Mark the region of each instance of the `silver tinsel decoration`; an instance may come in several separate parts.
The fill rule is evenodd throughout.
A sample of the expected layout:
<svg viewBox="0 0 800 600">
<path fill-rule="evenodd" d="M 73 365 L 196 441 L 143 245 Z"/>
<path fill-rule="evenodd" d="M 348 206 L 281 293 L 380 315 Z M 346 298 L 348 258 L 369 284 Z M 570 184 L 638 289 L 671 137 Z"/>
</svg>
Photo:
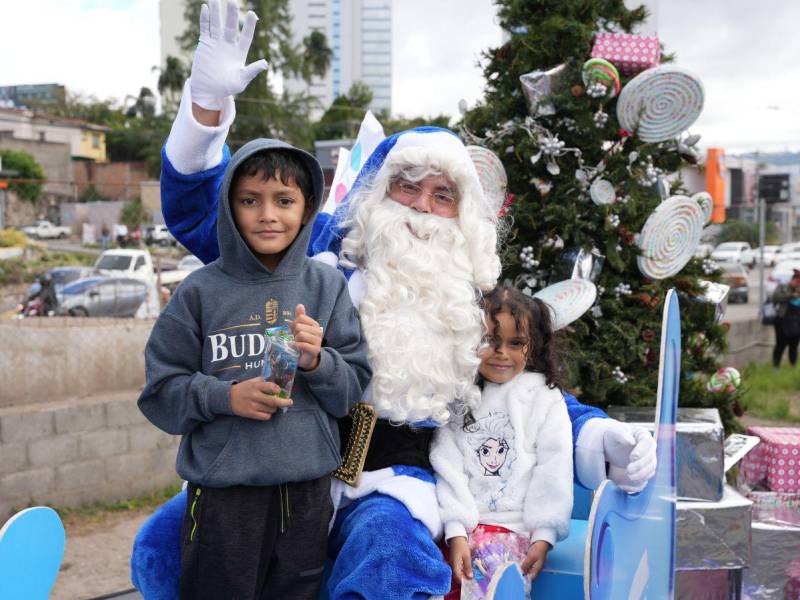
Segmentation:
<svg viewBox="0 0 800 600">
<path fill-rule="evenodd" d="M 609 119 L 609 115 L 600 108 L 593 116 L 593 120 L 596 128 L 600 128 L 604 127 L 607 123 Z"/>
<path fill-rule="evenodd" d="M 630 285 L 626 283 L 619 283 L 614 289 L 615 294 L 618 299 L 622 296 L 628 296 L 632 293 Z"/>
<path fill-rule="evenodd" d="M 617 366 L 612 370 L 612 375 L 617 382 L 623 384 L 627 383 L 628 378 L 621 369 L 621 366 Z"/>
<path fill-rule="evenodd" d="M 528 246 L 521 249 L 519 256 L 520 261 L 523 267 L 530 270 L 538 266 L 541 263 L 533 257 L 533 246 Z"/>
<path fill-rule="evenodd" d="M 590 97 L 595 98 L 601 98 L 605 97 L 608 93 L 608 89 L 604 83 L 598 81 L 586 87 L 586 92 Z"/>
</svg>

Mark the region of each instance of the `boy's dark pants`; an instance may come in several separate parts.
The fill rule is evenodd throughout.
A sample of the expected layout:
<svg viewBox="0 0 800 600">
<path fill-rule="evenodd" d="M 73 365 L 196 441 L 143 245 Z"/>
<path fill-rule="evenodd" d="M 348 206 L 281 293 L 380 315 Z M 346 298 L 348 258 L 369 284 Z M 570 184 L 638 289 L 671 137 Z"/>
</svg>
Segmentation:
<svg viewBox="0 0 800 600">
<path fill-rule="evenodd" d="M 330 493 L 330 475 L 316 480 L 265 487 L 238 486 L 227 488 L 198 487 L 189 483 L 187 509 L 184 515 L 181 537 L 181 568 L 180 590 L 182 600 L 211 600 L 314 599 L 318 598 L 326 552 L 328 527 L 333 511 Z"/>
</svg>

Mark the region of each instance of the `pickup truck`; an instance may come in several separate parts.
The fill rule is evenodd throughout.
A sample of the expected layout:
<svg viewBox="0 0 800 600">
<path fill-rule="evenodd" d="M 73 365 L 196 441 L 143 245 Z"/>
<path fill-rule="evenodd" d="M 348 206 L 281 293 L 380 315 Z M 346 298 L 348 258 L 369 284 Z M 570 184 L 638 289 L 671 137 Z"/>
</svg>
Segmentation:
<svg viewBox="0 0 800 600">
<path fill-rule="evenodd" d="M 35 225 L 22 228 L 23 233 L 30 237 L 44 239 L 65 238 L 70 237 L 72 231 L 70 227 L 61 226 L 57 226 L 46 220 L 39 220 Z"/>
<path fill-rule="evenodd" d="M 149 250 L 131 249 L 110 249 L 103 252 L 96 261 L 94 267 L 100 274 L 115 277 L 124 277 L 140 279 L 149 283 L 156 284 L 156 273 Z M 160 276 L 162 285 L 170 286 L 178 283 L 185 278 L 189 271 L 180 269 L 162 271 Z"/>
</svg>

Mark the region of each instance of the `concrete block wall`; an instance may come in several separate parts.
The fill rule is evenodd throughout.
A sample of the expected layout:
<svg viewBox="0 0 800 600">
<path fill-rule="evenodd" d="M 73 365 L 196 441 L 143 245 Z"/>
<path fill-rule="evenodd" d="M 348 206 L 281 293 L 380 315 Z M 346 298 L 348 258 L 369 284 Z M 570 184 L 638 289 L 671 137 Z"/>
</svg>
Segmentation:
<svg viewBox="0 0 800 600">
<path fill-rule="evenodd" d="M 731 366 L 741 369 L 754 362 L 759 363 L 771 361 L 774 344 L 774 327 L 762 325 L 759 319 L 753 319 L 742 321 L 735 321 L 730 323 L 731 327 L 727 335 L 728 351 L 722 358 L 720 363 L 724 366 Z"/>
<path fill-rule="evenodd" d="M 175 471 L 175 459 L 179 438 L 160 431 L 147 421 L 137 408 L 138 391 L 126 391 L 55 401 L 0 408 L 0 523 L 16 510 L 31 505 L 77 506 L 100 501 L 108 502 L 123 500 L 181 482 Z"/>
<path fill-rule="evenodd" d="M 144 349 L 154 322 L 150 320 L 58 317 L 0 321 L 0 407 L 52 401 L 68 397 L 83 396 L 107 391 L 112 392 L 139 389 L 144 385 Z"/>
</svg>

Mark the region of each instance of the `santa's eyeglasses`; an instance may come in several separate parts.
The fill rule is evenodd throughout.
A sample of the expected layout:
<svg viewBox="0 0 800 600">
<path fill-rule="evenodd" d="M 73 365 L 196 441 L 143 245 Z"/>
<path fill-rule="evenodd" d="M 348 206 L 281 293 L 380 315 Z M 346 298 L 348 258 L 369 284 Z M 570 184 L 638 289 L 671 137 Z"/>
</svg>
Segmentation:
<svg viewBox="0 0 800 600">
<path fill-rule="evenodd" d="M 450 189 L 437 189 L 432 192 L 428 192 L 422 189 L 420 185 L 402 178 L 398 178 L 392 181 L 390 188 L 390 192 L 408 201 L 415 201 L 425 195 L 431 198 L 437 204 L 444 207 L 452 207 L 458 205 L 458 198 Z"/>
</svg>

